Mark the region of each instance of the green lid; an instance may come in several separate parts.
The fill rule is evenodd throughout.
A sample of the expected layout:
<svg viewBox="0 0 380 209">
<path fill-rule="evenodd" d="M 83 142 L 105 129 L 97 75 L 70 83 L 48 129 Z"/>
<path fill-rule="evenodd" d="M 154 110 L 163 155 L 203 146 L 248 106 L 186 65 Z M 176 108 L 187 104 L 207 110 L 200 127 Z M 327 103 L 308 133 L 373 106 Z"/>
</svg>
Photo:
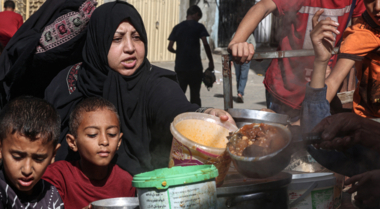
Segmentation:
<svg viewBox="0 0 380 209">
<path fill-rule="evenodd" d="M 157 169 L 152 171 L 139 174 L 134 176 L 132 183 L 134 187 L 139 188 L 149 188 L 166 189 L 170 186 L 174 186 L 199 182 L 215 178 L 218 176 L 218 171 L 214 165 L 197 165 L 195 166 L 177 166 L 170 168 Z"/>
</svg>

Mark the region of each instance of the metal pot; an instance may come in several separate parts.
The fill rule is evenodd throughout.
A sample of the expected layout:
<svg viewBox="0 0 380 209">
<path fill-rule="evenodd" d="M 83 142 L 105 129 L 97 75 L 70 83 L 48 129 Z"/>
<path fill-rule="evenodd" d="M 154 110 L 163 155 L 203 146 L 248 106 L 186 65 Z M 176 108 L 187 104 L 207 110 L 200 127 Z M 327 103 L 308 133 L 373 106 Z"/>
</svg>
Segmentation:
<svg viewBox="0 0 380 209">
<path fill-rule="evenodd" d="M 91 208 L 96 209 L 138 209 L 139 207 L 139 201 L 137 197 L 124 197 L 120 198 L 114 198 L 106 199 L 95 201 L 91 203 L 93 207 Z"/>
<path fill-rule="evenodd" d="M 243 209 L 288 209 L 288 197 L 287 188 L 291 181 L 292 175 L 288 173 L 282 172 L 269 178 L 263 179 L 257 179 L 247 178 L 238 173 L 233 167 L 231 167 L 222 186 L 217 188 L 217 193 L 218 209 L 236 208 Z"/>
<path fill-rule="evenodd" d="M 227 150 L 231 157 L 234 165 L 237 171 L 238 171 L 242 174 L 247 177 L 254 178 L 266 178 L 274 175 L 280 172 L 289 164 L 290 160 L 291 154 L 289 150 L 289 145 L 291 142 L 291 134 L 289 130 L 284 125 L 267 123 L 266 124 L 276 127 L 285 139 L 287 143 L 283 148 L 272 153 L 261 157 L 249 157 L 239 156 L 231 154 L 229 149 L 227 146 Z"/>
</svg>

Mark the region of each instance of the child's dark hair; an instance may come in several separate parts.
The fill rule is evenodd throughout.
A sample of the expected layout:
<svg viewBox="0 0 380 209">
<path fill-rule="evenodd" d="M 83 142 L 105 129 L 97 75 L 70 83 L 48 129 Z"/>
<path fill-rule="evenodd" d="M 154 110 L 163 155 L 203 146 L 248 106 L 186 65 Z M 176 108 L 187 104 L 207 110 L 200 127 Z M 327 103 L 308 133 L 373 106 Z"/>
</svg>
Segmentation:
<svg viewBox="0 0 380 209">
<path fill-rule="evenodd" d="M 198 15 L 201 19 L 202 15 L 202 12 L 200 8 L 201 7 L 196 6 L 198 5 L 194 5 L 190 7 L 189 7 L 187 11 L 187 16 L 196 14 L 197 12 L 198 14 Z"/>
<path fill-rule="evenodd" d="M 82 113 L 85 112 L 92 112 L 101 109 L 107 109 L 115 113 L 118 119 L 120 125 L 119 116 L 115 107 L 112 103 L 105 99 L 100 97 L 89 97 L 80 102 L 74 109 L 71 113 L 70 115 L 70 119 L 69 124 L 70 133 L 75 137 L 77 136 L 77 130 L 81 122 L 82 118 Z"/>
<path fill-rule="evenodd" d="M 46 143 L 53 141 L 54 146 L 56 146 L 58 142 L 60 131 L 61 124 L 59 115 L 55 108 L 45 100 L 29 96 L 23 96 L 15 99 L 9 102 L 0 113 L 0 139 L 1 141 L 6 138 L 8 134 L 13 134 L 17 132 L 19 134 L 30 139 L 32 141 L 39 139 L 43 139 L 45 144 Z"/>
<path fill-rule="evenodd" d="M 4 3 L 4 10 L 6 8 L 10 8 L 15 9 L 15 3 L 11 0 L 6 0 Z"/>
</svg>

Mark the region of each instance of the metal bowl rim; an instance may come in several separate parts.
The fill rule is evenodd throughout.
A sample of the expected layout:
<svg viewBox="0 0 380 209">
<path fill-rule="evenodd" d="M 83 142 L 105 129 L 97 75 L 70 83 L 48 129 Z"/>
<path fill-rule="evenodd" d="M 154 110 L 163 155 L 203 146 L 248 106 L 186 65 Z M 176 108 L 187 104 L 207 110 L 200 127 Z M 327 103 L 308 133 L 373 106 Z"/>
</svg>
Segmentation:
<svg viewBox="0 0 380 209">
<path fill-rule="evenodd" d="M 122 207 L 135 206 L 139 206 L 139 201 L 138 197 L 117 197 L 115 198 L 109 198 L 105 199 L 97 200 L 90 204 L 96 207 Z M 112 206 L 103 205 L 109 201 L 119 201 L 117 200 L 124 201 L 133 201 L 128 203 L 131 205 L 110 205 Z"/>
</svg>

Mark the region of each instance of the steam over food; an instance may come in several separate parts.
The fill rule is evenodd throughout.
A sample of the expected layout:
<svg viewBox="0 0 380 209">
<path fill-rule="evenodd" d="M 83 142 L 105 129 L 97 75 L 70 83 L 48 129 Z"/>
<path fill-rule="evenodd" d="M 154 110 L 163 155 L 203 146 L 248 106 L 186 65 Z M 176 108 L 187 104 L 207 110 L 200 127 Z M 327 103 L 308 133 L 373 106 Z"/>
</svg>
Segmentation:
<svg viewBox="0 0 380 209">
<path fill-rule="evenodd" d="M 199 144 L 212 147 L 219 148 L 226 148 L 227 140 L 226 138 L 229 134 L 229 130 L 215 123 L 209 122 L 202 120 L 192 119 L 189 119 L 178 122 L 175 127 L 180 134 L 189 139 Z"/>
<path fill-rule="evenodd" d="M 280 132 L 278 128 L 266 124 L 260 123 L 262 124 L 253 123 L 255 124 L 246 125 L 241 128 L 237 132 L 233 133 L 231 132 L 228 137 L 229 141 L 227 145 L 231 153 L 238 156 L 242 156 L 244 151 L 248 146 L 253 145 L 260 146 L 265 148 L 265 155 L 270 154 L 280 149 L 285 146 L 287 142 Z"/>
</svg>

